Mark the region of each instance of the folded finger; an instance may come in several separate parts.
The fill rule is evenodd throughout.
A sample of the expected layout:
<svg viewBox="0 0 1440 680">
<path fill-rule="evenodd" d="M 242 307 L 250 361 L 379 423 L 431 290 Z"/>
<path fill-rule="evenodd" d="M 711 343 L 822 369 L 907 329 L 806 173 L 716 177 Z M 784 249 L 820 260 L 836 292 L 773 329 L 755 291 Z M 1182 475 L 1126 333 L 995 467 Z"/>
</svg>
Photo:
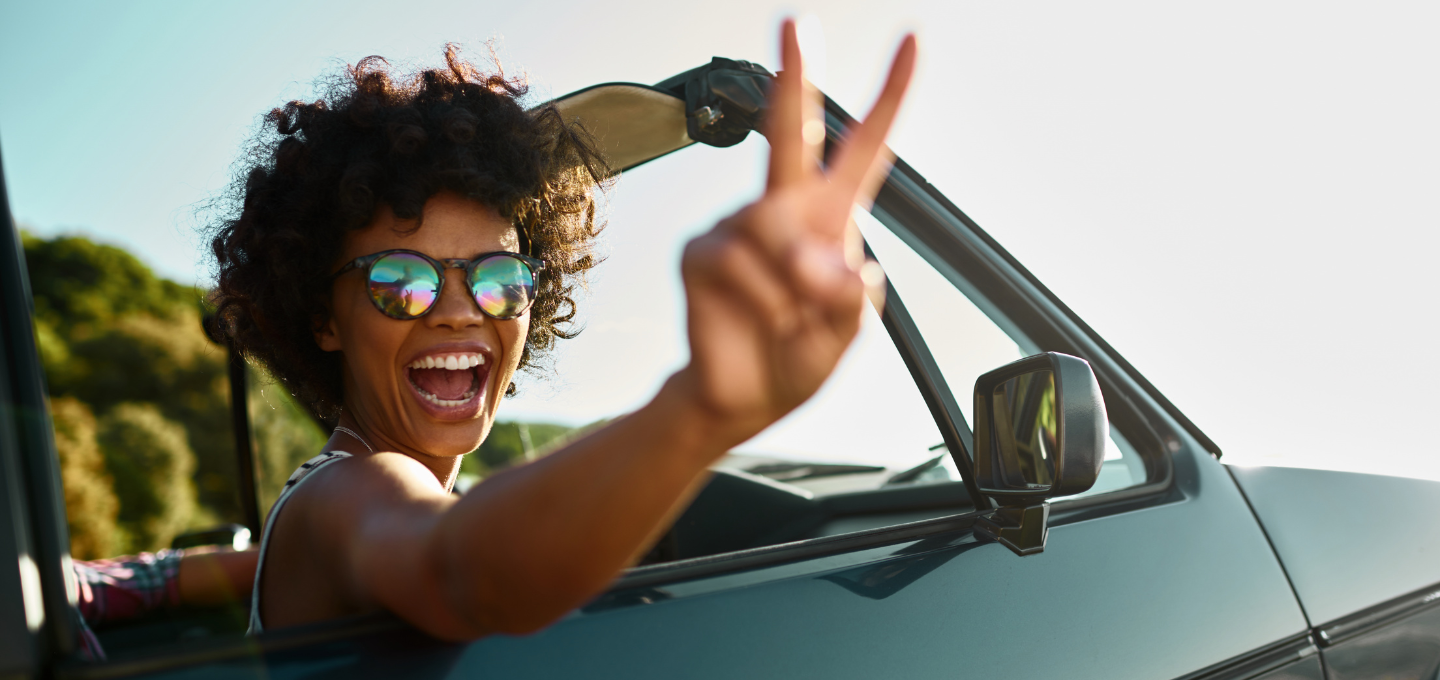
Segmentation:
<svg viewBox="0 0 1440 680">
<path fill-rule="evenodd" d="M 796 305 L 817 311 L 819 317 L 841 335 L 852 334 L 858 329 L 859 314 L 866 300 L 865 283 L 860 273 L 848 265 L 840 248 L 816 242 L 796 244 L 791 256 L 791 268 L 797 291 Z"/>
<path fill-rule="evenodd" d="M 716 231 L 734 235 L 749 240 L 760 253 L 778 267 L 787 265 L 786 258 L 793 241 L 805 232 L 806 215 L 801 197 L 794 192 L 784 192 L 748 206 L 735 215 L 722 221 Z"/>
<path fill-rule="evenodd" d="M 773 263 L 746 240 L 709 235 L 692 242 L 690 255 L 696 273 L 708 281 L 732 306 L 740 309 L 748 315 L 759 318 L 765 326 L 775 332 L 787 333 L 795 323 L 795 300 L 783 275 L 776 271 Z"/>
</svg>

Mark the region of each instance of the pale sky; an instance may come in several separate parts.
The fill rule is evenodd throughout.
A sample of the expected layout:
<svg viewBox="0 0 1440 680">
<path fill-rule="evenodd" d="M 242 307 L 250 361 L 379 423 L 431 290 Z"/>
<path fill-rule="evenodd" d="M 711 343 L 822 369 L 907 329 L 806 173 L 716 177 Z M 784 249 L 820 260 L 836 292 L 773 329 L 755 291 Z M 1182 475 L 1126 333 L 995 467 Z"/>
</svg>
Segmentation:
<svg viewBox="0 0 1440 680">
<path fill-rule="evenodd" d="M 1433 253 L 1440 245 L 1440 131 L 1440 5 L 1430 2 L 1391 3 L 1211 2 L 766 2 L 738 0 L 726 3 L 253 2 L 227 8 L 191 3 L 6 3 L 0 6 L 0 144 L 15 218 L 42 234 L 78 232 L 129 248 L 166 276 L 187 282 L 203 279 L 195 210 L 224 185 L 241 143 L 261 112 L 306 93 L 315 76 L 374 53 L 399 61 L 435 63 L 446 40 L 459 42 L 478 55 L 492 38 L 508 69 L 526 71 L 541 98 L 602 81 L 654 82 L 720 55 L 775 66 L 775 27 L 787 13 L 813 13 L 825 33 L 825 90 L 852 113 L 866 109 L 889 53 L 905 30 L 919 30 L 922 50 L 918 80 L 892 140 L 892 147 L 986 229 L 1161 389 L 1226 451 L 1226 461 L 1358 470 L 1440 479 L 1440 457 L 1428 434 L 1440 372 L 1425 350 L 1437 331 Z M 668 177 L 634 173 L 616 189 L 609 248 L 625 248 L 624 221 L 674 219 L 675 234 L 692 233 L 754 195 L 763 141 L 738 150 L 694 150 L 715 161 Z M 626 334 L 678 348 L 678 300 L 673 289 L 655 299 L 656 314 L 623 316 L 597 301 L 590 322 L 600 348 Z M 680 177 L 715 184 L 711 202 L 667 207 Z M 615 385 L 614 402 L 643 399 L 662 376 L 652 367 Z M 619 269 L 598 275 L 596 287 L 633 285 Z M 656 367 L 684 360 L 673 352 L 651 358 Z M 560 383 L 589 381 L 578 367 Z"/>
</svg>

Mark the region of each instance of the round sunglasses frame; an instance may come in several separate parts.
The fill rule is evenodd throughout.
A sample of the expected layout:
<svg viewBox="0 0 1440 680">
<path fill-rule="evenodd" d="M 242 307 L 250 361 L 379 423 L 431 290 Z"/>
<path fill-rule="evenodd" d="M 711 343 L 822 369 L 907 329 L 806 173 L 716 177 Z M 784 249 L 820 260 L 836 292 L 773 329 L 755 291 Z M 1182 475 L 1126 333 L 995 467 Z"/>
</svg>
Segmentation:
<svg viewBox="0 0 1440 680">
<path fill-rule="evenodd" d="M 363 269 L 366 276 L 367 296 L 378 311 L 388 317 L 399 320 L 414 320 L 424 316 L 434 309 L 444 288 L 447 269 L 460 269 L 465 271 L 466 288 L 470 291 L 469 297 L 479 311 L 487 317 L 498 320 L 511 320 L 523 315 L 534 303 L 538 295 L 532 295 L 528 303 L 512 316 L 497 316 L 486 311 L 475 298 L 475 291 L 470 282 L 474 269 L 484 261 L 500 257 L 506 257 L 518 260 L 530 271 L 536 292 L 539 288 L 540 274 L 547 268 L 543 260 L 510 251 L 495 251 L 483 253 L 471 259 L 457 258 L 436 259 L 424 253 L 406 249 L 391 249 L 357 257 L 332 275 L 332 280 L 352 270 Z M 436 301 L 419 314 L 399 316 L 387 312 L 373 294 L 369 294 L 369 278 L 374 265 L 387 255 L 404 254 L 418 257 L 429 263 L 438 275 Z"/>
</svg>

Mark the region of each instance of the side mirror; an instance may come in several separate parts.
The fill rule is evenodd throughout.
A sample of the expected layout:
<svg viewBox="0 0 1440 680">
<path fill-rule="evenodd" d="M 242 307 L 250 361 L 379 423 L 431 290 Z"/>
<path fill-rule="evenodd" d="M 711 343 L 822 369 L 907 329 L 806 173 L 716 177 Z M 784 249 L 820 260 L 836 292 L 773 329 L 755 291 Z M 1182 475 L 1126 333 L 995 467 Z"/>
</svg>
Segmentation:
<svg viewBox="0 0 1440 680">
<path fill-rule="evenodd" d="M 1080 493 L 1090 488 L 1098 478 L 1108 436 L 1108 418 L 1097 379 L 1085 359 L 1049 351 L 1020 360 L 979 376 L 974 387 L 974 454 L 976 481 L 981 493 L 994 499 L 1000 507 L 977 524 L 977 532 L 1023 555 L 1042 552 L 1046 543 L 1049 506 L 1048 499 Z"/>
</svg>

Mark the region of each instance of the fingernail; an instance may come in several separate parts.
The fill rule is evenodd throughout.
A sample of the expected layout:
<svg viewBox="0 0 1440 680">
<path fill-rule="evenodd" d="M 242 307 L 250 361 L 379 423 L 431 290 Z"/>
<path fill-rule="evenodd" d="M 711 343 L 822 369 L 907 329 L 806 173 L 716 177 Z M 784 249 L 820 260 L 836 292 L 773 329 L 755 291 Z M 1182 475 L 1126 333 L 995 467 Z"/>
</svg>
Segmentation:
<svg viewBox="0 0 1440 680">
<path fill-rule="evenodd" d="M 818 119 L 813 119 L 806 122 L 802 128 L 802 137 L 805 144 L 813 146 L 818 145 L 824 141 L 826 134 L 824 123 Z"/>
<path fill-rule="evenodd" d="M 860 267 L 859 272 L 862 280 L 868 288 L 883 288 L 886 276 L 883 269 L 879 263 L 873 260 L 868 260 Z"/>
<path fill-rule="evenodd" d="M 878 262 L 870 260 L 860 267 L 860 276 L 865 285 L 866 294 L 875 310 L 883 312 L 887 293 L 887 288 L 885 284 L 886 275 Z"/>
</svg>

